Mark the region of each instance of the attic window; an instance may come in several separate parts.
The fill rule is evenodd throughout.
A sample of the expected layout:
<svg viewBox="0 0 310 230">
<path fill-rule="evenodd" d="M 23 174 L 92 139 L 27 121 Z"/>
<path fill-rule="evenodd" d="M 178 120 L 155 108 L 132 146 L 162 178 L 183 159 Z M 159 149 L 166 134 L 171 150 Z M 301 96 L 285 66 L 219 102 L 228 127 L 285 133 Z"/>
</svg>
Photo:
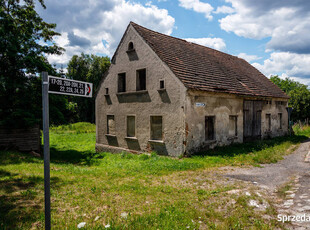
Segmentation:
<svg viewBox="0 0 310 230">
<path fill-rule="evenodd" d="M 160 80 L 160 89 L 165 89 L 165 84 L 164 80 Z"/>
<path fill-rule="evenodd" d="M 133 42 L 129 42 L 128 47 L 128 51 L 130 51 L 134 49 L 134 47 Z"/>
</svg>

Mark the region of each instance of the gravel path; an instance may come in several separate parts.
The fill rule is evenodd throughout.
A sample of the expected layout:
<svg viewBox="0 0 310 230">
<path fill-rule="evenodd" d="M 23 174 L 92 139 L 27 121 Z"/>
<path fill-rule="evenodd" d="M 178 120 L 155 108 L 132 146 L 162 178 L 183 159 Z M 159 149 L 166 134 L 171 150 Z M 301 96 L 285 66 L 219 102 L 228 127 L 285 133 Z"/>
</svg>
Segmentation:
<svg viewBox="0 0 310 230">
<path fill-rule="evenodd" d="M 285 157 L 285 159 L 274 164 L 263 164 L 261 168 L 252 168 L 248 169 L 244 168 L 240 168 L 234 169 L 225 174 L 227 177 L 251 182 L 267 190 L 272 193 L 276 191 L 276 189 L 285 183 L 292 181 L 292 188 L 288 191 L 286 191 L 286 196 L 283 202 L 277 206 L 279 215 L 286 216 L 305 216 L 309 218 L 309 221 L 291 221 L 291 224 L 288 224 L 288 229 L 296 229 L 301 230 L 306 229 L 310 229 L 310 139 L 301 144 L 299 148 L 292 154 Z"/>
</svg>

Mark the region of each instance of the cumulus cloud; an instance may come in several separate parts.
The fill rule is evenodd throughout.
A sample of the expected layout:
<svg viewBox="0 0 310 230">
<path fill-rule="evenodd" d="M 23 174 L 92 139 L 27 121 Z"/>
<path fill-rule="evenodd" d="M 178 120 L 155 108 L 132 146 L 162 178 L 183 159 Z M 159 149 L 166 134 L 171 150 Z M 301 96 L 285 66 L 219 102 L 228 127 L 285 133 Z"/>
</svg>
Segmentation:
<svg viewBox="0 0 310 230">
<path fill-rule="evenodd" d="M 74 54 L 86 53 L 101 54 L 112 56 L 129 22 L 133 21 L 141 25 L 154 30 L 170 35 L 172 31 L 175 21 L 173 17 L 169 15 L 167 9 L 160 9 L 152 4 L 144 5 L 130 1 L 122 0 L 91 0 L 87 1 L 79 0 L 55 0 L 51 1 L 46 1 L 47 9 L 45 10 L 38 6 L 38 11 L 45 21 L 58 24 L 56 30 L 63 35 L 55 38 L 55 42 L 67 50 L 62 56 L 48 56 L 49 61 L 54 64 L 66 64 Z"/>
<path fill-rule="evenodd" d="M 235 11 L 232 7 L 224 6 L 219 6 L 221 7 L 217 7 L 216 11 L 213 12 L 216 14 L 221 14 L 219 13 L 226 14 L 231 14 L 235 12 Z"/>
<path fill-rule="evenodd" d="M 208 20 L 212 20 L 212 18 L 213 18 L 211 14 L 214 8 L 208 3 L 205 3 L 198 0 L 179 0 L 179 5 L 184 8 L 187 9 L 189 9 L 199 13 L 203 13 Z"/>
<path fill-rule="evenodd" d="M 255 55 L 249 55 L 245 53 L 241 53 L 237 55 L 238 57 L 243 59 L 249 62 L 253 62 L 252 61 L 261 59 L 262 58 Z"/>
<path fill-rule="evenodd" d="M 194 43 L 205 46 L 210 47 L 215 49 L 220 50 L 222 51 L 226 49 L 226 45 L 223 39 L 221 38 L 185 38 L 186 41 Z"/>
<path fill-rule="evenodd" d="M 286 51 L 303 54 L 310 53 L 310 42 L 309 44 L 310 35 L 308 31 L 310 31 L 310 1 L 304 0 L 293 1 L 289 0 L 275 0 L 271 1 L 267 0 L 254 1 L 250 0 L 226 0 L 229 4 L 230 2 L 235 12 L 219 20 L 222 29 L 228 32 L 234 32 L 236 35 L 248 38 L 259 39 L 270 37 L 271 39 L 267 44 L 267 49 L 278 51 Z"/>
<path fill-rule="evenodd" d="M 70 32 L 69 34 L 68 32 L 68 38 L 70 41 L 70 46 L 75 46 L 86 47 L 90 45 L 91 43 L 91 41 L 84 37 L 81 37 L 74 34 L 74 32 Z"/>
<path fill-rule="evenodd" d="M 289 76 L 296 79 L 302 80 L 302 82 L 308 82 L 309 84 L 310 78 L 310 54 L 299 54 L 287 52 L 273 52 L 268 59 L 264 60 L 263 64 L 257 63 L 251 64 L 258 69 L 267 76 L 278 74 L 284 76 Z"/>
</svg>

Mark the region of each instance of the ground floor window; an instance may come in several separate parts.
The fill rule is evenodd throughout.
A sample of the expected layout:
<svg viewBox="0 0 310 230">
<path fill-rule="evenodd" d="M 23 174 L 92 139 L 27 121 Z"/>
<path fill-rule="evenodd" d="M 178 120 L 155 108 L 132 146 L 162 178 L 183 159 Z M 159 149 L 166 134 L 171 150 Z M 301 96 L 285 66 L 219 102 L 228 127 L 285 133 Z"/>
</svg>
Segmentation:
<svg viewBox="0 0 310 230">
<path fill-rule="evenodd" d="M 205 119 L 205 140 L 214 140 L 215 138 L 215 130 L 214 126 L 215 122 L 215 116 L 206 116 Z"/>
<path fill-rule="evenodd" d="M 127 116 L 127 137 L 135 137 L 135 116 Z"/>
<path fill-rule="evenodd" d="M 162 140 L 163 138 L 163 131 L 162 120 L 162 116 L 151 116 L 150 119 L 150 124 L 151 132 L 150 134 L 151 140 Z"/>
<path fill-rule="evenodd" d="M 107 134 L 114 135 L 115 135 L 115 124 L 114 115 L 107 115 Z"/>
<path fill-rule="evenodd" d="M 282 113 L 280 113 L 278 114 L 279 118 L 279 129 L 282 129 Z"/>
<path fill-rule="evenodd" d="M 266 114 L 266 119 L 267 127 L 267 131 L 271 131 L 271 114 Z"/>
<path fill-rule="evenodd" d="M 237 136 L 237 116 L 229 116 L 229 136 Z"/>
</svg>

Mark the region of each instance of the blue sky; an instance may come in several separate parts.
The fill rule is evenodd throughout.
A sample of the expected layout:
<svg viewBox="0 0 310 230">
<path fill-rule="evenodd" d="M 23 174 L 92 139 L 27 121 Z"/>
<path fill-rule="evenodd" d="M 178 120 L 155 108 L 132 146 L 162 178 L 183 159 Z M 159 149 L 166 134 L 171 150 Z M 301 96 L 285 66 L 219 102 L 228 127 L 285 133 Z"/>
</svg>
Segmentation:
<svg viewBox="0 0 310 230">
<path fill-rule="evenodd" d="M 71 55 L 83 53 L 112 56 L 129 22 L 132 21 L 153 30 L 213 48 L 245 59 L 267 76 L 277 74 L 283 78 L 288 77 L 306 84 L 310 85 L 310 0 L 261 0 L 257 1 L 249 0 L 156 0 L 149 1 L 145 0 L 54 0 L 46 2 L 47 9 L 43 10 L 39 5 L 37 11 L 46 21 L 56 23 L 57 29 L 62 35 L 55 38 L 55 42 L 64 47 L 67 51 L 61 56 L 48 56 L 49 62 L 66 65 L 72 56 Z"/>
</svg>

